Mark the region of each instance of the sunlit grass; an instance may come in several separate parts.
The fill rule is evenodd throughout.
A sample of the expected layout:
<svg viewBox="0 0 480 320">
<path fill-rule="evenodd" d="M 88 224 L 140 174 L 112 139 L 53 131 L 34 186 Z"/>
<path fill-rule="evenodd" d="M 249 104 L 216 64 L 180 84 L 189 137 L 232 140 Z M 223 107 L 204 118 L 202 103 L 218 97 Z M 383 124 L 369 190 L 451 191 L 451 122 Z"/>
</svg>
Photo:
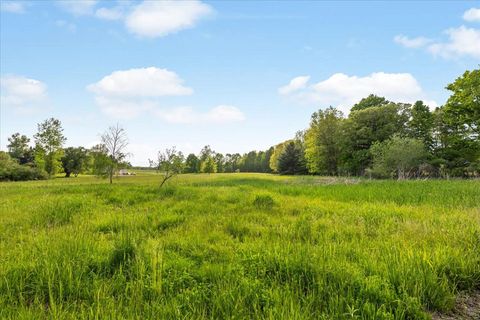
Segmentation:
<svg viewBox="0 0 480 320">
<path fill-rule="evenodd" d="M 428 319 L 429 310 L 450 310 L 458 290 L 472 290 L 480 287 L 480 181 L 376 181 L 314 177 L 291 177 L 257 174 L 181 175 L 159 191 L 159 179 L 149 171 L 132 177 L 121 177 L 110 186 L 102 180 L 86 176 L 68 179 L 0 184 L 0 318 L 65 319 L 119 318 L 160 319 L 188 318 L 349 319 Z"/>
</svg>

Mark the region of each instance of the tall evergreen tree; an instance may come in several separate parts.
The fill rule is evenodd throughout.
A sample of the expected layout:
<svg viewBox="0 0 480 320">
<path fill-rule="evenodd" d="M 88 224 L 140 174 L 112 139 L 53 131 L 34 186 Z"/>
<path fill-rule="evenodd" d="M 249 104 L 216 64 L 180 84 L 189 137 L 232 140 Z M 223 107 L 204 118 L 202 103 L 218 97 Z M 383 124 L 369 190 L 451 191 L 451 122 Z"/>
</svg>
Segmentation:
<svg viewBox="0 0 480 320">
<path fill-rule="evenodd" d="M 305 165 L 303 161 L 303 156 L 301 148 L 297 145 L 296 145 L 294 141 L 289 141 L 286 145 L 283 151 L 280 155 L 278 159 L 278 169 L 277 169 L 280 174 L 289 174 L 291 175 L 296 174 L 300 174 L 305 173 Z"/>
</svg>

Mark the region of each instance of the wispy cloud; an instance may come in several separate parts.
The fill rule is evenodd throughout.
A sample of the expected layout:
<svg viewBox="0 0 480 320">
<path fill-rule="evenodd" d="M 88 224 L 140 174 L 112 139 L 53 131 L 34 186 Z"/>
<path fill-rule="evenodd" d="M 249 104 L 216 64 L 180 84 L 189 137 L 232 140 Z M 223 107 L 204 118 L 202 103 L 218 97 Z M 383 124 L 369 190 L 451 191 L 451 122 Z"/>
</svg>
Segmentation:
<svg viewBox="0 0 480 320">
<path fill-rule="evenodd" d="M 94 12 L 94 8 L 98 2 L 97 0 L 69 0 L 71 1 L 65 0 L 58 0 L 58 4 L 67 11 L 77 16 L 85 15 L 89 15 L 93 13 Z"/>
<path fill-rule="evenodd" d="M 442 33 L 446 35 L 446 39 L 440 40 L 435 40 L 424 37 L 417 37 L 411 38 L 404 35 L 398 35 L 393 38 L 395 42 L 407 48 L 422 48 L 433 55 L 448 59 L 456 59 L 464 57 L 480 58 L 480 29 L 470 27 L 462 26 L 455 28 L 449 28 Z M 480 9 L 473 8 L 466 11 L 463 16 L 463 19 L 470 22 L 480 21 Z"/>
<path fill-rule="evenodd" d="M 26 7 L 27 3 L 26 2 L 18 1 L 1 1 L 0 4 L 0 10 L 4 12 L 7 12 L 21 14 L 26 12 Z"/>
</svg>

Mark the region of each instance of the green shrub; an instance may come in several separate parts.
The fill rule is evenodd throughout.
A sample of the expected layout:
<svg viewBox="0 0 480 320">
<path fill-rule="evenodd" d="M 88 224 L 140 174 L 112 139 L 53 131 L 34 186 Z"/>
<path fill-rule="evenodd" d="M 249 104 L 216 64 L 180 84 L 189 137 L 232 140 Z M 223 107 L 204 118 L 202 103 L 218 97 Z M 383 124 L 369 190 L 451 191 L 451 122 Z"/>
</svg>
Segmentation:
<svg viewBox="0 0 480 320">
<path fill-rule="evenodd" d="M 254 200 L 253 203 L 254 206 L 258 209 L 272 209 L 275 203 L 273 199 L 270 195 L 257 195 Z"/>
<path fill-rule="evenodd" d="M 2 155 L 0 158 L 0 181 L 15 181 L 38 180 L 42 180 L 47 179 L 47 175 L 44 171 L 37 168 L 26 165 L 21 165 L 12 160 L 6 153 L 2 153 Z"/>
</svg>

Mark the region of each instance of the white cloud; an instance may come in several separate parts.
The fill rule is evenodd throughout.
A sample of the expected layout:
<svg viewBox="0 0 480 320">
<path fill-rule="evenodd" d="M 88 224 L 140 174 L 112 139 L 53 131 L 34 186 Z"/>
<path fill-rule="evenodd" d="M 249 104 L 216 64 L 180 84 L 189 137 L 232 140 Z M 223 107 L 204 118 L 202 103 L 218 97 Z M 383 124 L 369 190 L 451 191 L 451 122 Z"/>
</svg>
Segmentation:
<svg viewBox="0 0 480 320">
<path fill-rule="evenodd" d="M 24 111 L 32 110 L 41 107 L 47 98 L 47 87 L 43 82 L 17 75 L 7 75 L 0 78 L 1 98 L 1 104 L 8 107 L 16 108 L 17 110 Z"/>
<path fill-rule="evenodd" d="M 0 10 L 5 12 L 16 13 L 25 13 L 26 9 L 25 7 L 26 3 L 25 2 L 15 1 L 2 1 L 0 4 Z"/>
<path fill-rule="evenodd" d="M 153 114 L 166 122 L 190 124 L 195 123 L 222 123 L 240 121 L 245 119 L 243 113 L 236 107 L 225 105 L 220 105 L 204 113 L 195 111 L 192 107 L 161 108 L 159 98 L 169 96 L 184 96 L 193 94 L 192 89 L 183 85 L 183 80 L 173 71 L 153 67 L 115 71 L 97 82 L 87 86 L 87 90 L 95 94 L 95 102 L 105 114 L 113 117 L 126 119 L 147 113 Z"/>
<path fill-rule="evenodd" d="M 480 8 L 472 8 L 468 10 L 463 14 L 463 18 L 465 21 L 474 22 L 480 22 Z"/>
<path fill-rule="evenodd" d="M 399 44 L 403 45 L 404 47 L 411 48 L 417 48 L 422 47 L 433 41 L 431 39 L 423 37 L 410 38 L 406 36 L 402 35 L 398 35 L 394 37 L 394 41 Z"/>
<path fill-rule="evenodd" d="M 310 78 L 310 76 L 300 76 L 293 78 L 288 84 L 278 89 L 278 92 L 282 95 L 286 95 L 298 90 L 301 89 L 305 88 Z"/>
<path fill-rule="evenodd" d="M 463 26 L 448 29 L 443 32 L 448 38 L 444 40 L 434 40 L 423 37 L 410 38 L 403 35 L 398 35 L 394 37 L 394 41 L 408 48 L 423 48 L 428 52 L 435 56 L 439 56 L 446 59 L 454 59 L 463 57 L 480 58 L 480 29 L 470 28 Z M 463 19 L 470 22 L 480 21 L 480 8 L 472 8 L 463 13 Z"/>
<path fill-rule="evenodd" d="M 30 103 L 37 103 L 46 99 L 47 95 L 47 86 L 42 82 L 37 80 L 15 75 L 8 75 L 0 78 L 0 82 L 2 90 L 2 102 L 8 105 L 23 107 L 28 105 Z"/>
<path fill-rule="evenodd" d="M 159 118 L 169 123 L 182 124 L 193 124 L 202 123 L 219 124 L 237 122 L 245 120 L 245 115 L 237 107 L 226 105 L 220 105 L 215 107 L 204 113 L 197 112 L 191 107 L 179 107 L 168 109 L 159 109 L 154 112 Z"/>
<path fill-rule="evenodd" d="M 410 73 L 391 73 L 377 72 L 363 77 L 351 76 L 341 73 L 334 74 L 327 79 L 312 85 L 291 96 L 293 99 L 297 99 L 304 102 L 320 104 L 322 106 L 334 106 L 347 113 L 350 108 L 361 99 L 371 94 L 383 96 L 389 100 L 397 102 L 413 103 L 417 100 L 425 99 L 426 95 L 417 81 Z M 432 107 L 437 105 L 434 101 L 429 100 Z"/>
<path fill-rule="evenodd" d="M 190 1 L 175 1 L 167 0 L 165 1 L 146 1 L 136 6 L 133 10 L 127 17 L 125 22 L 127 28 L 130 32 L 140 36 L 153 38 L 165 36 L 183 29 L 193 27 L 199 19 L 204 17 L 212 13 L 213 9 L 208 5 L 196 0 Z"/>
<path fill-rule="evenodd" d="M 103 96 L 130 97 L 151 97 L 170 96 L 189 95 L 193 93 L 193 89 L 183 86 L 183 80 L 175 73 L 166 69 L 162 69 L 154 67 L 147 68 L 141 68 L 116 71 L 105 77 L 98 82 L 90 85 L 86 88 L 90 91 L 98 95 Z"/>
<path fill-rule="evenodd" d="M 87 90 L 95 94 L 95 102 L 105 114 L 119 118 L 131 118 L 150 110 L 156 107 L 158 103 L 155 98 L 166 96 L 179 96 L 193 94 L 193 89 L 183 86 L 183 80 L 175 73 L 166 69 L 162 69 L 153 67 L 115 71 L 97 82 L 87 86 Z"/>
<path fill-rule="evenodd" d="M 444 58 L 456 58 L 464 56 L 470 56 L 476 58 L 480 58 L 480 29 L 468 28 L 464 26 L 460 26 L 459 28 L 452 28 L 445 31 L 449 38 L 448 42 L 437 42 L 430 45 L 426 48 L 435 56 L 440 56 Z"/>
<path fill-rule="evenodd" d="M 62 7 L 67 11 L 77 16 L 84 15 L 88 15 L 93 13 L 93 10 L 98 1 L 96 0 L 61 0 L 57 2 L 60 4 L 61 8 Z"/>
<path fill-rule="evenodd" d="M 119 20 L 123 18 L 124 16 L 123 10 L 119 7 L 115 7 L 113 8 L 100 8 L 95 11 L 95 16 L 101 19 L 108 20 Z"/>
</svg>

